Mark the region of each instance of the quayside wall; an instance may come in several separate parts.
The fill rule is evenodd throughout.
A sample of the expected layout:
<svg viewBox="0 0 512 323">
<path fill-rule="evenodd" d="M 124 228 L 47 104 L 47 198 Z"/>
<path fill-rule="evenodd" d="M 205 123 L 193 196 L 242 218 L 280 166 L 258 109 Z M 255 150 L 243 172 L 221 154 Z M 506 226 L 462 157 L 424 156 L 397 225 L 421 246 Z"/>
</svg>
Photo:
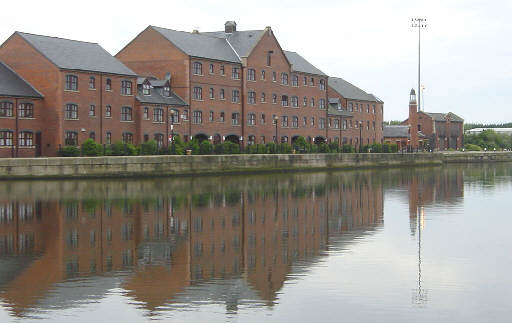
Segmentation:
<svg viewBox="0 0 512 323">
<path fill-rule="evenodd" d="M 430 166 L 438 166 L 449 163 L 512 162 L 512 152 L 438 152 L 434 153 L 411 153 L 403 154 L 399 153 L 387 154 L 371 153 L 354 154 L 350 153 L 336 154 L 295 154 L 245 155 L 159 156 L 141 156 L 65 157 L 0 159 L 0 179 L 79 178 L 130 177 L 175 176 L 201 174 L 211 174 L 257 172 L 341 169 L 391 167 Z"/>
</svg>

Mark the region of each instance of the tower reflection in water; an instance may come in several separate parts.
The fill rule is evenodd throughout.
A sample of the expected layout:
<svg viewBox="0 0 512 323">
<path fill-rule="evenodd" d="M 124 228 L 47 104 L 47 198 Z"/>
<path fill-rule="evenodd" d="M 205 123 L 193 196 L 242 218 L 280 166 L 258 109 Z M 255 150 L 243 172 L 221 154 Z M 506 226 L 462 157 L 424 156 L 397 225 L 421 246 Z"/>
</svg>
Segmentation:
<svg viewBox="0 0 512 323">
<path fill-rule="evenodd" d="M 383 192 L 386 187 L 396 184 L 396 174 L 372 172 L 349 172 L 259 176 L 241 176 L 104 182 L 100 181 L 22 182 L 10 183 L 1 188 L 4 198 L 0 200 L 0 296 L 4 305 L 16 316 L 26 316 L 39 310 L 66 308 L 97 301 L 107 295 L 110 290 L 118 287 L 137 306 L 152 312 L 208 302 L 225 304 L 227 312 L 236 311 L 239 305 L 274 306 L 284 283 L 294 275 L 303 273 L 333 250 L 346 249 L 362 236 L 370 234 L 383 224 Z M 407 175 L 399 182 L 413 189 L 415 177 Z M 411 213 L 411 222 L 416 221 Z"/>
</svg>

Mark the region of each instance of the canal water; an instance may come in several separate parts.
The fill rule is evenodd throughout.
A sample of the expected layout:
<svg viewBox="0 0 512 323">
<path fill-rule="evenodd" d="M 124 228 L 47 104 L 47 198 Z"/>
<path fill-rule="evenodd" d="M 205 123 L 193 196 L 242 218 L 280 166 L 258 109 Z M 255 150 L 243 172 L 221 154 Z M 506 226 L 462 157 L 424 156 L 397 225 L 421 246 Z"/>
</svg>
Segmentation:
<svg viewBox="0 0 512 323">
<path fill-rule="evenodd" d="M 507 322 L 512 316 L 512 212 L 512 164 L 487 164 L 433 168 L 412 168 L 372 171 L 326 172 L 123 180 L 29 181 L 0 182 L 0 321 L 105 322 L 134 322 L 152 320 L 200 322 L 260 322 L 264 320 L 279 322 L 439 322 Z"/>
</svg>

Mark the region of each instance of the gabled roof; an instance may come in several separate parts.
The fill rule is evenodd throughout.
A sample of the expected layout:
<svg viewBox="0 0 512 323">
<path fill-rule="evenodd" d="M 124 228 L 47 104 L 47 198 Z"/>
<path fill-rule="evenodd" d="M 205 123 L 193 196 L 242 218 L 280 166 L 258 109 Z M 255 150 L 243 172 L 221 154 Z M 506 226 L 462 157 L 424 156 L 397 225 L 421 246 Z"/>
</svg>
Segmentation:
<svg viewBox="0 0 512 323">
<path fill-rule="evenodd" d="M 422 111 L 422 112 L 430 117 L 435 121 L 440 121 L 444 122 L 448 120 L 446 119 L 449 118 L 451 122 L 464 122 L 464 120 L 460 117 L 451 112 L 445 113 L 436 113 L 426 112 Z"/>
<path fill-rule="evenodd" d="M 233 49 L 239 57 L 248 57 L 252 50 L 256 45 L 264 34 L 265 30 L 250 30 L 246 31 L 238 31 L 231 33 L 226 33 L 221 31 L 213 32 L 206 32 L 201 34 L 219 38 L 225 39 L 229 42 L 228 46 L 231 45 Z"/>
<path fill-rule="evenodd" d="M 397 125 L 385 125 L 383 128 L 383 135 L 384 137 L 397 138 L 395 137 L 402 138 L 408 138 L 410 137 L 409 130 L 409 126 Z"/>
<path fill-rule="evenodd" d="M 285 54 L 288 60 L 292 66 L 292 71 L 302 72 L 305 73 L 325 76 L 327 75 L 314 66 L 309 62 L 297 53 L 295 52 L 288 51 L 284 51 Z"/>
<path fill-rule="evenodd" d="M 225 39 L 204 33 L 191 33 L 153 26 L 149 26 L 156 31 L 186 54 L 190 56 L 212 59 L 238 63 L 240 63 L 240 60 L 234 51 L 229 45 Z"/>
<path fill-rule="evenodd" d="M 339 94 L 345 97 L 343 98 L 356 100 L 378 102 L 382 102 L 381 100 L 377 99 L 374 95 L 367 93 L 361 89 L 350 83 L 341 78 L 333 77 L 329 77 L 328 81 L 328 85 Z"/>
<path fill-rule="evenodd" d="M 138 77 L 138 83 L 136 99 L 141 103 L 152 104 L 170 105 L 177 106 L 187 106 L 186 102 L 179 96 L 171 90 L 170 96 L 168 97 L 163 95 L 162 88 L 167 82 L 167 80 L 163 80 L 148 78 L 142 78 Z M 150 95 L 144 95 L 142 84 L 146 81 L 144 80 L 148 80 L 152 87 L 150 91 Z"/>
<path fill-rule="evenodd" d="M 37 98 L 41 98 L 44 96 L 7 65 L 0 60 L 0 96 L 24 97 Z"/>
<path fill-rule="evenodd" d="M 136 74 L 104 49 L 96 43 L 92 43 L 39 35 L 30 34 L 21 32 L 15 32 L 51 62 L 59 68 L 73 70 L 89 71 L 114 74 L 132 76 L 136 76 Z"/>
</svg>

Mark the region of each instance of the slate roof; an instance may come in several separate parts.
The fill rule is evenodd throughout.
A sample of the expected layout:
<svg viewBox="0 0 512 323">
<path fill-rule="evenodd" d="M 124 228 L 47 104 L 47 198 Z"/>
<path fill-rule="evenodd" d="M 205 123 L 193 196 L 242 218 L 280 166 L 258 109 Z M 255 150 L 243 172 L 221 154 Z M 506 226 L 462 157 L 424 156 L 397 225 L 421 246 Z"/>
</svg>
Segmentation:
<svg viewBox="0 0 512 323">
<path fill-rule="evenodd" d="M 232 33 L 226 33 L 222 31 L 189 33 L 155 26 L 150 26 L 186 54 L 190 56 L 224 61 L 237 63 L 241 63 L 241 57 L 248 57 L 250 53 L 264 34 L 266 30 L 258 30 L 236 31 Z M 305 73 L 325 76 L 327 75 L 314 66 L 296 52 L 284 51 L 286 57 L 292 66 L 292 70 Z"/>
<path fill-rule="evenodd" d="M 326 76 L 327 75 L 314 66 L 301 56 L 298 53 L 289 51 L 284 51 L 285 54 L 288 60 L 292 65 L 292 70 L 295 71 L 311 74 Z"/>
<path fill-rule="evenodd" d="M 92 43 L 53 37 L 37 35 L 20 32 L 16 32 L 39 52 L 59 68 L 73 70 L 89 71 L 131 76 L 137 76 L 134 72 L 118 60 L 96 43 Z"/>
<path fill-rule="evenodd" d="M 450 117 L 450 121 L 455 122 L 464 122 L 464 120 L 460 117 L 451 112 L 445 113 L 437 113 L 425 112 L 421 111 L 424 113 L 429 116 L 435 121 L 440 121 L 445 122 L 448 116 L 449 119 Z"/>
<path fill-rule="evenodd" d="M 181 50 L 186 54 L 190 56 L 219 60 L 237 63 L 241 63 L 236 53 L 231 48 L 224 38 L 216 37 L 202 33 L 191 33 L 169 29 L 154 26 L 150 26 L 155 30 Z"/>
<path fill-rule="evenodd" d="M 383 102 L 377 98 L 373 95 L 366 92 L 352 84 L 346 81 L 341 78 L 333 77 L 329 77 L 328 81 L 328 85 L 338 93 L 347 99 L 359 100 L 364 101 Z"/>
<path fill-rule="evenodd" d="M 0 96 L 23 97 L 37 98 L 41 98 L 44 96 L 8 66 L 4 63 L 0 61 Z"/>
<path fill-rule="evenodd" d="M 162 88 L 166 82 L 165 80 L 149 79 L 150 82 L 153 87 L 150 91 L 150 95 L 143 95 L 143 89 L 142 84 L 146 78 L 141 78 L 144 79 L 141 83 L 138 83 L 136 99 L 141 103 L 152 104 L 168 105 L 179 106 L 187 106 L 187 103 L 179 96 L 171 90 L 170 96 L 169 97 L 162 95 Z"/>
<path fill-rule="evenodd" d="M 392 138 L 399 137 L 405 137 L 409 138 L 410 137 L 409 130 L 409 126 L 397 125 L 385 125 L 383 128 L 383 136 L 386 137 L 394 137 Z"/>
</svg>

